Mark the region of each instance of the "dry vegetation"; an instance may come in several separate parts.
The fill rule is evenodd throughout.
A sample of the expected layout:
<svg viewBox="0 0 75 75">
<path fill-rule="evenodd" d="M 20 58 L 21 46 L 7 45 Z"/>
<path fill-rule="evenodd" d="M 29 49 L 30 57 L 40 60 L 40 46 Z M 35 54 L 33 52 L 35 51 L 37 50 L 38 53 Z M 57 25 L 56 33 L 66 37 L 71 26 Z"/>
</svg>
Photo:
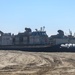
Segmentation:
<svg viewBox="0 0 75 75">
<path fill-rule="evenodd" d="M 47 52 L 43 53 L 42 51 L 42 53 L 38 52 L 40 53 L 36 52 L 26 52 L 22 51 L 24 52 L 20 51 L 0 51 L 0 75 L 75 75 L 75 53 L 45 53 Z"/>
</svg>

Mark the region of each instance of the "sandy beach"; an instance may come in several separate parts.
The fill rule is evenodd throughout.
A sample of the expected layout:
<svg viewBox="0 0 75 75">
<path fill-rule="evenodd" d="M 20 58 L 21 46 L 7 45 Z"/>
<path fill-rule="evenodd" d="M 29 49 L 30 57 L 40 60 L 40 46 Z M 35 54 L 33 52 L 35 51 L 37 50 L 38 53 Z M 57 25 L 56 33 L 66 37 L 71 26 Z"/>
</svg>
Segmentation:
<svg viewBox="0 0 75 75">
<path fill-rule="evenodd" d="M 56 52 L 54 53 L 47 52 L 49 53 L 43 52 L 31 52 L 17 51 L 13 50 L 15 51 L 10 51 L 0 50 L 0 75 L 75 75 L 75 53 L 64 53 L 66 52 L 60 53 L 62 52 L 58 53 Z"/>
</svg>

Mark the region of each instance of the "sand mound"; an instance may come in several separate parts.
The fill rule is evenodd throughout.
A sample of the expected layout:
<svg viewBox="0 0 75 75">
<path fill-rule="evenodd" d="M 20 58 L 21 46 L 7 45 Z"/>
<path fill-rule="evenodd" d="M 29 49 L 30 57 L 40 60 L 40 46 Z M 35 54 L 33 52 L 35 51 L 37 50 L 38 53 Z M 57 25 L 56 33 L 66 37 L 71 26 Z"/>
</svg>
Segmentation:
<svg viewBox="0 0 75 75">
<path fill-rule="evenodd" d="M 0 75 L 75 75 L 75 53 L 48 53 L 44 52 L 43 54 L 43 52 L 39 53 L 41 52 L 36 53 L 38 52 L 32 52 L 16 51 L 0 51 Z"/>
</svg>

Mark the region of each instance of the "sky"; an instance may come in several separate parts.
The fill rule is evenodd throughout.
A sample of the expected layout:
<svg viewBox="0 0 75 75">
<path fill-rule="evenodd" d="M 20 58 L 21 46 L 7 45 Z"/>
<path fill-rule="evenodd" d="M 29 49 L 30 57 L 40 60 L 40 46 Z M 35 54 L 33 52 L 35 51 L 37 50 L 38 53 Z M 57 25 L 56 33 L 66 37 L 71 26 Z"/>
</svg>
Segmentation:
<svg viewBox="0 0 75 75">
<path fill-rule="evenodd" d="M 45 30 L 46 30 L 48 35 L 51 36 L 49 35 L 53 35 L 57 34 L 57 30 L 61 29 L 62 30 L 64 31 L 66 35 L 69 33 L 69 28 L 74 34 L 75 30 L 75 0 L 0 0 L 0 30 L 6 33 L 10 33 L 9 32 L 16 34 L 19 32 L 24 32 L 25 27 L 31 28 L 33 32 L 36 28 L 39 30 L 41 29 L 39 28 L 45 26 Z"/>
</svg>

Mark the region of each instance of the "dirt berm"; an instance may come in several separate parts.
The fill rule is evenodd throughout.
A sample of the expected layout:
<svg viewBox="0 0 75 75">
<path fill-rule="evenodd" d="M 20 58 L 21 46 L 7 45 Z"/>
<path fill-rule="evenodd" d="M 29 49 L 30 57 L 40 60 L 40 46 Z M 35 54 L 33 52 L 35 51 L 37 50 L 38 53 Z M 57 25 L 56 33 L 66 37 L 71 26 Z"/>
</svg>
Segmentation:
<svg viewBox="0 0 75 75">
<path fill-rule="evenodd" d="M 10 51 L 0 50 L 0 75 L 75 75 L 75 53 L 63 53 L 65 52 L 61 53 L 61 52 L 59 53 L 55 52 L 57 53 L 52 53 L 48 52 L 50 53 L 43 52 L 39 53 L 41 52 L 31 52 L 17 51 L 13 50 L 15 51 Z"/>
</svg>

